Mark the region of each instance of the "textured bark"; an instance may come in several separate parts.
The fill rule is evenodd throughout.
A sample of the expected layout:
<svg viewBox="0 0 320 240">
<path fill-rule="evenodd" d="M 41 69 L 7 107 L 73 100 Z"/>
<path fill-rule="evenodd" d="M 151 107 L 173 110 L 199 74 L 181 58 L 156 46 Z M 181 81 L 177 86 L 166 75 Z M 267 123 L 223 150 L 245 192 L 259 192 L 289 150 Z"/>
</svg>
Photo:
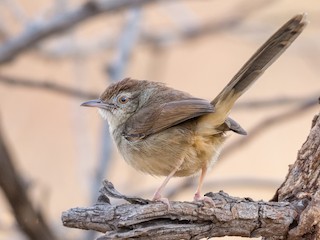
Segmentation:
<svg viewBox="0 0 320 240">
<path fill-rule="evenodd" d="M 102 232 L 106 232 L 106 234 L 98 239 L 122 239 L 131 238 L 148 239 L 152 238 L 157 239 L 200 239 L 206 237 L 216 237 L 229 235 L 249 237 L 258 236 L 282 236 L 287 233 L 290 225 L 296 217 L 297 213 L 294 207 L 288 203 L 255 202 L 250 199 L 246 199 L 231 197 L 227 194 L 223 192 L 217 193 L 210 193 L 206 194 L 213 199 L 215 205 L 187 202 L 171 202 L 170 210 L 166 204 L 155 202 L 142 202 L 129 204 L 113 205 L 109 203 L 99 203 L 92 207 L 88 208 L 73 208 L 63 213 L 62 218 L 64 226 L 86 229 L 90 229 Z M 113 188 L 109 182 L 105 182 L 105 188 Z M 126 197 L 128 201 L 134 202 L 137 198 L 130 198 Z"/>
<path fill-rule="evenodd" d="M 320 217 L 320 119 L 317 115 L 313 121 L 311 132 L 298 154 L 296 162 L 289 168 L 289 172 L 284 182 L 277 191 L 271 202 L 254 201 L 249 198 L 241 198 L 231 197 L 223 192 L 205 194 L 215 202 L 214 206 L 207 203 L 202 204 L 190 202 L 170 202 L 170 209 L 163 203 L 152 202 L 144 199 L 125 196 L 116 191 L 110 182 L 105 181 L 98 203 L 92 207 L 86 208 L 73 208 L 61 214 L 64 226 L 85 229 L 90 229 L 105 233 L 99 239 L 155 239 L 198 239 L 212 237 L 231 236 L 254 237 L 261 236 L 268 240 L 285 239 L 289 240 L 304 239 L 320 239 L 319 225 Z M 119 205 L 111 205 L 108 197 L 123 199 L 130 202 Z"/>
<path fill-rule="evenodd" d="M 289 172 L 284 182 L 278 190 L 272 200 L 273 201 L 285 201 L 293 203 L 300 211 L 299 217 L 294 224 L 299 225 L 291 230 L 290 231 L 287 239 L 320 239 L 320 118 L 318 114 L 313 120 L 311 131 L 306 141 L 298 153 L 297 159 L 295 163 L 289 167 Z"/>
</svg>

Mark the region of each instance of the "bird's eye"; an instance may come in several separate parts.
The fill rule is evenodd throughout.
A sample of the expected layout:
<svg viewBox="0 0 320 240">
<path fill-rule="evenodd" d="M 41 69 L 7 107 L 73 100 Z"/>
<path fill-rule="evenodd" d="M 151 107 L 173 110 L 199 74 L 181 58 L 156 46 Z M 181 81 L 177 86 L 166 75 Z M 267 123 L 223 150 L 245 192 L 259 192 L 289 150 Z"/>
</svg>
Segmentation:
<svg viewBox="0 0 320 240">
<path fill-rule="evenodd" d="M 127 96 L 123 95 L 118 97 L 118 101 L 120 104 L 124 104 L 128 102 L 129 98 Z"/>
</svg>

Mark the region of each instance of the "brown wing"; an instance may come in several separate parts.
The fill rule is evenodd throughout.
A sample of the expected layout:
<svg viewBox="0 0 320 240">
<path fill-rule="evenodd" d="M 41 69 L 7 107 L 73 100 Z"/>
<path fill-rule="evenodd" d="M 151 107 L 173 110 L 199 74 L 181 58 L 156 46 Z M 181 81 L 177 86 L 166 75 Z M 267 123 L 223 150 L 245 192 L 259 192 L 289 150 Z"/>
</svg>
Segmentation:
<svg viewBox="0 0 320 240">
<path fill-rule="evenodd" d="M 150 135 L 161 131 L 188 120 L 205 114 L 214 112 L 214 109 L 210 102 L 202 99 L 194 98 L 190 98 L 186 99 L 174 101 L 162 104 L 158 107 L 154 109 L 151 106 L 142 108 L 127 121 L 124 130 L 123 135 L 129 140 L 142 139 Z"/>
</svg>

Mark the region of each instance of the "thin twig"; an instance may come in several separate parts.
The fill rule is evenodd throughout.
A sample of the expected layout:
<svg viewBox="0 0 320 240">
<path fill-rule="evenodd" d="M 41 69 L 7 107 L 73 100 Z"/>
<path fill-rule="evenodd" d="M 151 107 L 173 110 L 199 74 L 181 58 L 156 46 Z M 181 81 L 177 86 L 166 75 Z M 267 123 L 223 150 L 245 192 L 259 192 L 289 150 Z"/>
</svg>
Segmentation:
<svg viewBox="0 0 320 240">
<path fill-rule="evenodd" d="M 272 126 L 281 122 L 289 120 L 302 114 L 302 113 L 319 104 L 318 102 L 318 98 L 313 98 L 307 100 L 301 104 L 299 106 L 271 117 L 265 119 L 250 130 L 248 132 L 248 136 L 244 137 L 239 140 L 232 143 L 225 147 L 224 150 L 220 156 L 224 158 L 227 155 L 234 152 L 237 149 L 241 147 L 254 139 L 259 135 L 268 129 Z"/>
<path fill-rule="evenodd" d="M 275 2 L 275 0 L 265 0 L 263 1 L 258 1 L 253 4 L 248 5 L 242 2 L 233 9 L 235 10 L 229 10 L 234 14 L 226 14 L 226 17 L 221 19 L 217 21 L 209 21 L 205 23 L 200 24 L 196 24 L 185 28 L 181 28 L 180 31 L 170 30 L 164 33 L 158 33 L 142 32 L 142 39 L 148 43 L 161 46 L 177 42 L 183 40 L 183 41 L 192 40 L 199 37 L 209 34 L 215 34 L 228 29 L 237 27 L 240 24 L 252 13 L 256 13 L 258 9 L 262 9 L 271 4 Z"/>
<path fill-rule="evenodd" d="M 152 30 L 150 31 L 143 31 L 140 37 L 140 41 L 142 44 L 146 43 L 151 44 L 152 47 L 160 47 L 168 43 L 176 42 L 177 40 L 181 41 L 194 39 L 209 34 L 215 34 L 221 31 L 225 31 L 228 29 L 233 28 L 242 23 L 244 19 L 248 17 L 250 12 L 256 12 L 267 4 L 273 3 L 271 1 L 264 1 L 255 5 L 251 5 L 239 14 L 235 16 L 229 13 L 224 19 L 217 21 L 216 19 L 201 23 L 195 20 L 190 11 L 183 5 L 179 2 L 169 2 L 169 4 L 163 4 L 164 6 L 168 6 L 168 9 L 173 10 L 182 11 L 183 14 L 176 20 L 177 16 L 173 14 L 168 15 L 176 21 L 179 28 L 178 30 L 168 30 L 168 32 L 162 33 L 158 33 Z M 75 45 L 60 43 L 50 48 L 43 46 L 38 46 L 39 53 L 46 57 L 54 58 L 71 57 L 75 55 L 80 55 L 84 57 L 90 55 L 116 47 L 117 38 L 105 35 L 91 43 L 82 43 Z M 235 9 L 239 9 L 238 5 Z M 240 4 L 241 7 L 244 4 Z M 180 9 L 174 9 L 178 7 Z"/>
<path fill-rule="evenodd" d="M 92 0 L 85 3 L 77 8 L 73 10 L 68 11 L 45 22 L 30 24 L 33 27 L 27 29 L 21 34 L 14 38 L 10 39 L 5 43 L 4 43 L 0 49 L 0 63 L 4 63 L 13 59 L 19 54 L 33 46 L 38 43 L 42 40 L 46 38 L 55 34 L 60 33 L 75 26 L 88 19 L 94 16 L 104 13 L 116 12 L 125 8 L 129 8 L 138 6 L 145 5 L 156 2 L 162 0 L 111 0 L 113 1 L 105 0 Z"/>
<path fill-rule="evenodd" d="M 292 104 L 299 104 L 297 105 L 303 104 L 309 101 L 315 101 L 319 96 L 319 91 L 316 92 L 311 94 L 307 94 L 307 96 L 297 97 L 292 97 L 286 96 L 288 97 L 282 96 L 274 97 L 266 99 L 256 99 L 252 100 L 244 101 L 237 103 L 236 104 L 233 109 L 235 110 L 252 109 L 259 109 L 267 107 L 284 106 Z"/>
<path fill-rule="evenodd" d="M 63 85 L 58 84 L 51 81 L 37 81 L 30 79 L 25 78 L 25 79 L 20 78 L 16 77 L 7 76 L 2 74 L 0 74 L 0 83 L 2 83 L 11 86 L 19 87 L 23 87 L 33 89 L 39 89 L 53 92 L 59 94 L 65 95 L 71 97 L 79 98 L 84 99 L 93 99 L 98 97 L 99 95 L 100 94 L 96 93 L 86 91 L 82 91 L 71 87 L 67 87 Z"/>
<path fill-rule="evenodd" d="M 23 5 L 18 3 L 14 0 L 4 0 L 3 3 L 6 4 L 9 11 L 10 13 L 11 11 L 12 16 L 22 24 L 26 23 L 28 20 L 27 14 L 26 13 L 22 6 Z"/>
<path fill-rule="evenodd" d="M 34 46 L 39 42 L 46 38 L 69 29 L 94 16 L 104 13 L 108 13 L 121 10 L 124 8 L 129 8 L 135 6 L 139 6 L 159 1 L 166 1 L 164 0 L 115 0 L 111 1 L 103 0 L 92 0 L 73 10 L 67 11 L 55 16 L 51 19 L 47 21 L 38 21 L 30 22 L 22 34 L 7 40 L 0 49 L 0 64 L 8 62 L 24 51 Z M 210 21 L 206 23 L 185 27 L 178 31 L 173 31 L 162 34 L 144 32 L 142 35 L 143 42 L 161 45 L 178 40 L 189 40 L 207 34 L 212 34 L 228 28 L 232 28 L 238 25 L 253 12 L 266 6 L 272 3 L 274 1 L 260 1 L 259 3 L 250 5 L 245 7 L 243 3 L 236 7 L 237 11 L 238 15 L 232 15 L 228 14 L 226 18 L 219 21 Z M 114 39 L 108 40 L 112 44 L 101 45 L 102 47 L 107 48 L 113 45 Z M 88 49 L 82 53 L 85 54 L 90 54 L 92 50 Z M 59 53 L 53 56 L 61 56 L 61 54 Z M 69 54 L 75 54 L 72 50 Z M 242 10 L 238 11 L 240 7 Z"/>
<path fill-rule="evenodd" d="M 63 38 L 63 39 L 57 41 L 52 45 L 38 45 L 36 53 L 41 57 L 52 60 L 60 60 L 63 58 L 69 58 L 80 57 L 85 58 L 93 55 L 98 53 L 105 52 L 110 49 L 114 48 L 117 41 L 117 38 L 110 36 L 110 32 L 105 34 L 101 34 L 92 41 L 88 41 L 88 39 L 76 39 L 76 44 L 74 44 L 74 41 L 71 42 Z"/>
<path fill-rule="evenodd" d="M 63 85 L 58 84 L 48 80 L 43 80 L 39 81 L 32 79 L 16 77 L 0 74 L 0 84 L 7 85 L 13 87 L 23 87 L 33 89 L 37 89 L 45 91 L 50 91 L 59 94 L 65 95 L 69 97 L 73 97 L 83 99 L 94 99 L 98 97 L 100 93 L 96 93 L 87 91 L 82 91 L 71 87 L 67 87 Z M 309 101 L 315 102 L 319 94 L 317 93 L 310 93 L 305 96 L 301 97 L 285 97 L 281 96 L 270 99 L 257 99 L 245 101 L 238 103 L 234 108 L 235 110 L 250 109 L 255 109 L 271 107 L 276 106 L 283 106 L 293 104 L 298 104 L 305 103 Z"/>
</svg>

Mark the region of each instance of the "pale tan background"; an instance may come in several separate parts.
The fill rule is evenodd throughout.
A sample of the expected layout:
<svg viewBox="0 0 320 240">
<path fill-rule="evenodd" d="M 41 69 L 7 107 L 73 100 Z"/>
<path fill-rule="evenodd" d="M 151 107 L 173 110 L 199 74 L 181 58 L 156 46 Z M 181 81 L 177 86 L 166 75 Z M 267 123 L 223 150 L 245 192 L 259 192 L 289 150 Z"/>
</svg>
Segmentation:
<svg viewBox="0 0 320 240">
<path fill-rule="evenodd" d="M 304 97 L 320 91 L 319 77 L 320 69 L 320 1 L 278 0 L 266 5 L 258 10 L 250 13 L 242 23 L 236 27 L 212 35 L 208 34 L 192 40 L 172 43 L 155 54 L 149 47 L 138 44 L 134 50 L 124 75 L 133 78 L 161 81 L 173 87 L 189 92 L 198 97 L 212 99 L 223 87 L 250 56 L 274 31 L 295 14 L 307 11 L 311 23 L 298 39 L 243 97 L 239 101 L 245 101 L 285 96 L 290 97 Z M 42 207 L 56 232 L 65 237 L 81 239 L 83 231 L 63 228 L 60 220 L 61 212 L 72 207 L 90 205 L 91 183 L 94 169 L 99 158 L 101 134 L 101 120 L 95 110 L 79 107 L 80 103 L 89 99 L 77 99 L 41 90 L 34 90 L 5 86 L 0 84 L 0 95 L 1 123 L 18 168 L 30 185 L 30 195 L 38 206 Z M 319 110 L 315 107 L 299 116 L 280 123 L 265 131 L 248 144 L 222 159 L 208 175 L 205 181 L 205 192 L 223 190 L 233 196 L 250 197 L 256 200 L 262 199 L 267 200 L 271 198 L 287 173 L 288 165 L 293 163 L 298 150 L 308 134 L 312 118 Z M 105 73 L 103 67 L 114 59 L 115 50 L 104 50 L 76 61 L 69 58 L 53 59 L 31 51 L 18 57 L 15 61 L 8 65 L 1 66 L 1 73 L 38 80 L 48 80 L 85 90 L 100 92 L 108 85 L 108 77 Z M 115 150 L 112 154 L 112 161 L 105 175 L 121 192 L 128 194 L 137 194 L 150 198 L 153 192 L 163 179 L 151 177 L 137 172 L 125 163 Z M 236 13 L 256 1 L 224 0 L 208 1 L 182 1 L 201 22 L 223 19 Z M 84 42 L 89 42 L 104 32 L 111 35 L 119 34 L 127 12 L 106 16 L 102 15 L 84 23 L 74 30 L 73 37 Z M 147 30 L 158 29 L 163 31 L 174 28 L 173 18 L 169 17 L 164 3 L 147 7 L 143 12 L 142 28 Z M 289 107 L 272 107 L 259 110 L 235 110 L 231 115 L 250 133 L 251 128 L 267 117 L 287 111 Z M 18 232 L 6 201 L 0 196 L 0 239 L 24 239 Z M 21 0 L 17 1 L 24 9 L 30 19 L 34 18 L 50 5 L 50 1 L 33 1 Z M 13 34 L 17 34 L 23 29 L 0 5 L 0 13 L 10 26 Z M 192 200 L 194 189 L 181 191 L 173 200 Z M 243 137 L 232 133 L 227 145 Z M 169 183 L 168 189 L 172 189 L 182 179 L 175 179 Z"/>
</svg>

